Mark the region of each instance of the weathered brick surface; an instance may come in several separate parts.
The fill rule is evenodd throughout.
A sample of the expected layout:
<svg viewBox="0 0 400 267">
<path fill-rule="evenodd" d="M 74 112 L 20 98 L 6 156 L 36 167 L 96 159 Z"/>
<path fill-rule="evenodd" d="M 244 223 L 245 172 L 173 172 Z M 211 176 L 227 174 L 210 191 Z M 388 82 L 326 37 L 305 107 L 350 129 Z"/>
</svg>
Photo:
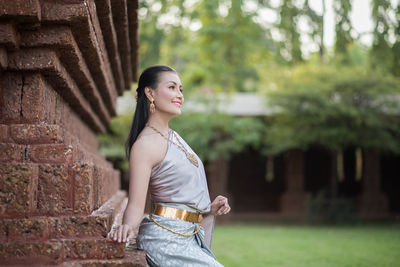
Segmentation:
<svg viewBox="0 0 400 267">
<path fill-rule="evenodd" d="M 69 239 L 61 239 L 57 240 L 54 239 L 43 242 L 14 242 L 0 243 L 0 262 L 1 266 L 17 266 L 21 265 L 38 266 L 57 266 L 61 267 L 81 266 L 146 266 L 145 254 L 144 251 L 137 250 L 135 247 L 126 250 L 125 243 L 118 243 L 108 239 L 77 240 Z"/>
<path fill-rule="evenodd" d="M 2 47 L 0 47 L 0 71 L 5 71 L 8 65 L 8 58 L 6 49 Z"/>
<path fill-rule="evenodd" d="M 66 258 L 75 259 L 102 259 L 123 258 L 125 251 L 125 243 L 121 243 L 115 242 L 110 239 L 105 239 L 104 238 L 100 239 L 86 240 L 72 239 L 64 240 L 64 244 L 65 248 Z"/>
<path fill-rule="evenodd" d="M 61 62 L 64 64 L 67 71 L 76 82 L 82 93 L 89 101 L 92 107 L 106 125 L 110 125 L 110 115 L 104 103 L 82 55 L 80 51 L 70 28 L 66 26 L 43 26 L 39 31 L 26 31 L 21 33 L 21 46 L 26 47 L 56 47 L 59 53 Z"/>
<path fill-rule="evenodd" d="M 90 21 L 92 25 L 88 24 L 93 31 L 96 37 L 97 45 L 97 50 L 96 48 L 97 53 L 100 53 L 100 57 L 102 65 L 103 70 L 106 75 L 108 82 L 108 86 L 107 88 L 109 92 L 110 98 L 115 107 L 116 101 L 118 94 L 114 77 L 112 74 L 112 71 L 108 55 L 106 57 L 107 51 L 104 40 L 104 36 L 102 33 L 99 21 L 98 16 L 92 16 Z M 96 6 L 94 1 L 90 1 L 87 6 L 90 13 L 95 15 L 96 11 Z M 113 116 L 117 114 L 115 114 L 115 109 L 113 111 Z M 118 15 L 123 16 L 123 13 Z M 83 27 L 81 27 L 77 30 L 79 30 Z M 128 56 L 127 54 L 124 56 Z"/>
<path fill-rule="evenodd" d="M 121 58 L 122 63 L 123 67 L 125 83 L 128 84 L 132 82 L 132 63 L 130 42 L 129 35 L 129 25 L 127 13 L 127 5 L 126 1 L 113 1 L 112 9 L 114 13 L 121 14 L 121 16 L 114 16 L 114 22 L 116 26 L 118 41 L 118 49 L 121 54 L 128 55 Z"/>
<path fill-rule="evenodd" d="M 55 217 L 49 218 L 49 222 L 51 230 L 51 238 L 72 238 L 74 237 L 85 238 L 83 237 L 90 238 L 96 237 L 97 238 L 105 237 L 111 228 L 112 213 L 107 215 L 85 216 L 65 216 Z"/>
<path fill-rule="evenodd" d="M 62 139 L 62 131 L 59 125 L 41 125 L 21 124 L 16 125 L 10 125 L 12 139 L 17 143 L 22 144 L 44 144 L 57 143 L 61 143 Z"/>
<path fill-rule="evenodd" d="M 38 196 L 38 214 L 43 215 L 55 215 L 72 213 L 73 207 L 73 186 L 69 171 L 67 164 L 40 164 L 39 167 Z"/>
<path fill-rule="evenodd" d="M 116 98 L 132 80 L 131 69 L 136 62 L 131 60 L 129 45 L 130 32 L 138 32 L 127 23 L 137 20 L 125 18 L 136 12 L 137 2 L 121 0 L 117 2 L 73 0 L 66 1 L 40 0 L 0 0 L 0 122 L 0 265 L 29 265 L 92 266 L 132 266 L 141 261 L 137 266 L 146 266 L 143 252 L 121 259 L 125 254 L 125 244 L 115 242 L 105 238 L 114 220 L 119 220 L 126 204 L 126 192 L 118 191 L 120 175 L 106 159 L 99 154 L 96 133 L 105 131 L 109 125 L 111 116 L 116 115 Z M 107 10 L 95 10 L 97 5 L 107 5 Z M 105 37 L 103 29 L 109 29 L 113 34 Z M 99 20 L 98 16 L 102 11 L 105 19 Z M 118 33 L 114 27 L 114 22 L 119 26 Z M 132 51 L 137 51 L 136 42 Z"/>
<path fill-rule="evenodd" d="M 110 230 L 116 214 L 122 210 L 122 205 L 126 199 L 126 192 L 120 190 L 115 194 L 102 206 L 94 211 L 88 216 L 67 216 L 49 217 L 49 225 L 51 229 L 51 238 L 68 238 L 77 237 L 81 238 L 88 237 L 105 237 Z"/>
<path fill-rule="evenodd" d="M 49 228 L 48 221 L 46 217 L 30 217 L 32 218 L 8 219 L 1 219 L 0 222 L 6 227 L 7 231 L 8 242 L 15 241 L 41 241 L 39 240 L 45 241 L 49 236 Z"/>
<path fill-rule="evenodd" d="M 5 266 L 16 264 L 30 265 L 34 263 L 39 264 L 56 264 L 61 262 L 64 258 L 64 249 L 62 241 L 52 240 L 53 241 L 40 242 L 14 242 L 0 243 L 0 265 Z"/>
<path fill-rule="evenodd" d="M 17 31 L 15 27 L 15 24 L 11 22 L 1 22 L 0 25 L 0 45 L 1 45 L 9 49 L 16 49 L 18 46 L 19 40 Z"/>
<path fill-rule="evenodd" d="M 92 213 L 93 216 L 107 216 L 111 213 L 113 217 L 112 220 L 114 222 L 116 214 L 121 211 L 124 202 L 126 198 L 127 193 L 124 191 L 119 190 L 99 208 Z"/>
<path fill-rule="evenodd" d="M 106 54 L 106 50 L 101 51 L 103 44 L 104 46 L 101 31 L 97 35 L 93 29 L 98 27 L 92 24 L 92 20 L 88 17 L 87 6 L 82 2 L 68 5 L 57 3 L 53 1 L 44 1 L 42 4 L 42 11 L 43 21 L 51 23 L 70 23 L 74 36 L 81 36 L 76 40 L 97 85 L 111 116 L 116 116 L 116 104 L 117 92 L 115 87 L 115 83 L 111 74 L 110 67 L 106 68 L 105 59 L 109 65 L 108 58 L 103 56 Z"/>
<path fill-rule="evenodd" d="M 101 166 L 94 166 L 94 198 L 95 208 L 97 209 L 105 202 L 100 193 L 101 191 L 99 184 L 106 178 L 104 178 L 105 174 L 105 169 L 100 167 Z"/>
<path fill-rule="evenodd" d="M 97 153 L 93 153 L 92 155 L 93 162 L 97 165 L 102 167 L 105 168 L 113 169 L 113 164 L 110 162 L 106 160 L 104 156 Z"/>
<path fill-rule="evenodd" d="M 91 151 L 98 154 L 98 140 L 96 136 L 88 127 L 88 126 L 83 124 L 81 120 L 77 117 L 75 113 L 67 109 L 65 111 L 65 116 L 62 120 L 62 125 L 63 123 L 65 129 L 64 133 L 66 141 L 65 142 L 66 144 L 70 144 L 81 147 L 84 147 L 80 149 L 83 149 L 87 148 Z"/>
<path fill-rule="evenodd" d="M 86 163 L 82 164 L 81 163 L 77 163 L 72 166 L 72 168 L 74 171 L 74 212 L 78 214 L 88 214 L 92 212 L 94 208 L 93 183 L 93 166 Z"/>
<path fill-rule="evenodd" d="M 7 227 L 5 223 L 2 221 L 6 219 L 0 219 L 0 243 L 2 242 L 6 242 L 7 240 Z"/>
<path fill-rule="evenodd" d="M 4 125 L 0 124 L 0 142 L 4 142 L 4 143 L 8 141 L 9 133 L 9 129 L 8 125 Z"/>
<path fill-rule="evenodd" d="M 77 23 L 88 23 L 83 19 L 87 17 L 87 11 L 85 6 L 82 0 L 71 0 L 63 3 L 58 1 L 48 0 L 43 0 L 41 4 L 42 21 L 46 22 L 49 24 L 62 24 L 71 25 Z"/>
<path fill-rule="evenodd" d="M 65 163 L 72 162 L 73 159 L 72 146 L 67 146 L 63 144 L 39 144 L 37 145 L 27 145 L 27 156 L 30 161 L 38 163 L 61 163 L 59 164 Z"/>
<path fill-rule="evenodd" d="M 23 70 L 30 71 L 40 71 L 45 74 L 48 81 L 57 92 L 70 104 L 72 108 L 78 112 L 83 120 L 89 125 L 90 125 L 95 132 L 105 132 L 105 127 L 101 122 L 98 117 L 93 111 L 87 101 L 79 90 L 74 80 L 70 76 L 60 61 L 56 52 L 51 49 L 41 48 L 34 48 L 30 49 L 23 49 L 9 54 L 9 66 L 10 70 L 19 71 Z"/>
<path fill-rule="evenodd" d="M 23 79 L 21 74 L 8 72 L 3 72 L 0 81 L 0 123 L 8 123 L 12 122 L 15 123 L 19 122 L 21 115 L 21 95 L 23 84 Z"/>
<path fill-rule="evenodd" d="M 11 143 L 0 143 L 0 162 L 22 162 L 24 158 L 24 156 L 25 146 Z"/>
<path fill-rule="evenodd" d="M 95 199 L 95 204 L 97 208 L 103 204 L 115 194 L 120 187 L 120 182 L 119 175 L 115 177 L 115 173 L 111 169 L 107 168 L 103 168 L 96 166 L 94 172 L 94 177 Z"/>
<path fill-rule="evenodd" d="M 95 0 L 96 8 L 100 23 L 104 38 L 105 43 L 107 47 L 107 51 L 110 55 L 109 57 L 113 73 L 116 78 L 115 80 L 118 92 L 123 91 L 127 84 L 131 82 L 125 83 L 121 62 L 118 45 L 116 30 L 112 16 L 111 9 L 111 0 L 103 1 Z M 115 6 L 117 1 L 113 1 L 113 7 Z"/>
<path fill-rule="evenodd" d="M 105 260 L 79 260 L 69 261 L 64 263 L 59 267 L 100 267 L 98 266 L 105 267 L 143 267 L 147 266 L 145 252 L 142 250 L 131 249 L 133 250 L 126 250 L 124 258 L 113 259 Z"/>
<path fill-rule="evenodd" d="M 92 153 L 91 153 L 87 150 L 85 148 L 79 141 L 80 140 L 74 137 L 70 141 L 74 144 L 79 144 L 79 146 L 75 145 L 76 146 L 73 146 L 74 159 L 76 162 L 87 163 L 92 163 L 93 161 Z"/>
<path fill-rule="evenodd" d="M 24 84 L 22 93 L 21 112 L 21 122 L 28 123 L 34 123 L 47 122 L 46 110 L 49 108 L 50 101 L 48 100 L 49 96 L 46 93 L 45 83 L 42 76 L 39 74 L 24 74 L 23 77 Z"/>
<path fill-rule="evenodd" d="M 15 123 L 40 123 L 44 122 L 49 123 L 54 123 L 55 109 L 56 102 L 55 97 L 55 93 L 52 89 L 48 88 L 48 84 L 44 80 L 42 75 L 37 73 L 32 73 L 18 74 L 6 72 L 0 81 L 0 112 L 1 114 L 0 121 L 8 124 Z"/>
<path fill-rule="evenodd" d="M 36 165 L 32 164 L 0 163 L 0 217 L 5 218 L 29 216 L 35 210 L 37 201 L 36 198 L 37 190 L 38 168 Z"/>
<path fill-rule="evenodd" d="M 24 0 L 4 0 L 0 2 L 0 16 L 3 18 L 8 18 L 8 19 L 12 18 L 18 21 L 26 23 L 31 23 L 40 21 L 41 17 L 40 6 L 39 0 L 32 0 L 28 1 Z"/>
</svg>

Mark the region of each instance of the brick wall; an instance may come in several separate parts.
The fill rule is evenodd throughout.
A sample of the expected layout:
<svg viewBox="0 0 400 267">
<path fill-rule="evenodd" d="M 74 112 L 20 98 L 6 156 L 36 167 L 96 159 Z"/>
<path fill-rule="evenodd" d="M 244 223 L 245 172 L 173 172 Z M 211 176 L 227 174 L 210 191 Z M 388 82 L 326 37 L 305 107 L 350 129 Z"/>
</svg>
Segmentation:
<svg viewBox="0 0 400 267">
<path fill-rule="evenodd" d="M 124 243 L 117 243 L 105 238 L 112 225 L 119 220 L 126 204 L 126 192 L 120 190 L 120 174 L 98 151 L 97 133 L 105 132 L 110 124 L 111 117 L 116 116 L 116 99 L 136 79 L 137 55 L 137 1 L 111 0 L 5 0 L 0 2 L 0 265 L 27 265 L 94 266 L 101 265 L 124 266 L 145 266 L 144 253 L 139 251 L 126 251 Z"/>
</svg>

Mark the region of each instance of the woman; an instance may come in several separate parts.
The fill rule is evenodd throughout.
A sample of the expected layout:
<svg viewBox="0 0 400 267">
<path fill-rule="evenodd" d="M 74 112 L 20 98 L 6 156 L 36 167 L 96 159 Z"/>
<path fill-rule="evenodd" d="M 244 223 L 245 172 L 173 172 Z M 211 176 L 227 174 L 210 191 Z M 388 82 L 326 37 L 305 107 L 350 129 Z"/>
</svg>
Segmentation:
<svg viewBox="0 0 400 267">
<path fill-rule="evenodd" d="M 168 126 L 169 120 L 174 117 L 181 114 L 181 107 L 184 101 L 181 82 L 176 71 L 168 66 L 159 65 L 147 68 L 140 76 L 137 91 L 137 104 L 134 118 L 127 144 L 127 155 L 129 159 L 130 171 L 130 179 L 128 203 L 123 216 L 122 224 L 107 235 L 117 242 L 128 242 L 134 235 L 132 230 L 139 226 L 139 231 L 136 239 L 139 249 L 145 249 L 147 263 L 151 266 L 222 266 L 216 259 L 210 249 L 215 215 L 229 214 L 230 208 L 226 197 L 219 196 L 211 203 L 207 186 L 203 163 L 180 136 Z M 143 218 L 147 190 L 149 190 L 152 202 L 150 215 Z"/>
</svg>

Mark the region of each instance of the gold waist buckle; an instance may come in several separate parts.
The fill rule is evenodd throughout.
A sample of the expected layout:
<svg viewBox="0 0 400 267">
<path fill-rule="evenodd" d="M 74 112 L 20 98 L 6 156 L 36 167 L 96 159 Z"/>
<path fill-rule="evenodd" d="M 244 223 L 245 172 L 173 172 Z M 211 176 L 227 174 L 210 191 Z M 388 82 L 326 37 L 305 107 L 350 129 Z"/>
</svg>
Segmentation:
<svg viewBox="0 0 400 267">
<path fill-rule="evenodd" d="M 202 219 L 202 214 L 200 213 L 191 212 L 183 209 L 179 209 L 171 207 L 161 206 L 163 205 L 154 204 L 154 209 L 152 213 L 156 215 L 168 218 L 177 219 L 195 223 L 201 223 Z"/>
<path fill-rule="evenodd" d="M 171 232 L 179 235 L 189 237 L 187 236 L 192 236 L 198 233 L 202 227 L 201 223 L 202 221 L 202 214 L 200 213 L 196 213 L 181 209 L 163 206 L 156 204 L 154 204 L 154 209 L 152 213 L 150 213 L 150 219 L 156 224 L 162 228 Z M 200 224 L 196 231 L 192 232 L 194 233 L 186 234 L 180 233 L 173 230 L 163 225 L 162 225 L 153 218 L 152 214 L 154 214 L 163 217 L 182 220 L 194 223 L 198 223 Z"/>
</svg>

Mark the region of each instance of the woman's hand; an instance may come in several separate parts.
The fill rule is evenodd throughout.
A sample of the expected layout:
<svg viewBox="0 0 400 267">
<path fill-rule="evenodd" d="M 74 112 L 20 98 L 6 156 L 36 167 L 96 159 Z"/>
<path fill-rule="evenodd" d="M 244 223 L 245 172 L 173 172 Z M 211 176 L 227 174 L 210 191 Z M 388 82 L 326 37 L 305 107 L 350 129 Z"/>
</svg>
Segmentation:
<svg viewBox="0 0 400 267">
<path fill-rule="evenodd" d="M 127 224 L 121 224 L 123 225 L 118 225 L 116 228 L 111 230 L 107 235 L 107 237 L 113 239 L 114 241 L 121 242 L 128 242 L 133 238 L 134 234 L 134 232 L 131 226 Z"/>
<path fill-rule="evenodd" d="M 231 209 L 228 203 L 228 199 L 225 197 L 220 195 L 215 198 L 215 199 L 211 204 L 211 209 L 210 213 L 214 215 L 220 215 L 229 213 Z"/>
</svg>

